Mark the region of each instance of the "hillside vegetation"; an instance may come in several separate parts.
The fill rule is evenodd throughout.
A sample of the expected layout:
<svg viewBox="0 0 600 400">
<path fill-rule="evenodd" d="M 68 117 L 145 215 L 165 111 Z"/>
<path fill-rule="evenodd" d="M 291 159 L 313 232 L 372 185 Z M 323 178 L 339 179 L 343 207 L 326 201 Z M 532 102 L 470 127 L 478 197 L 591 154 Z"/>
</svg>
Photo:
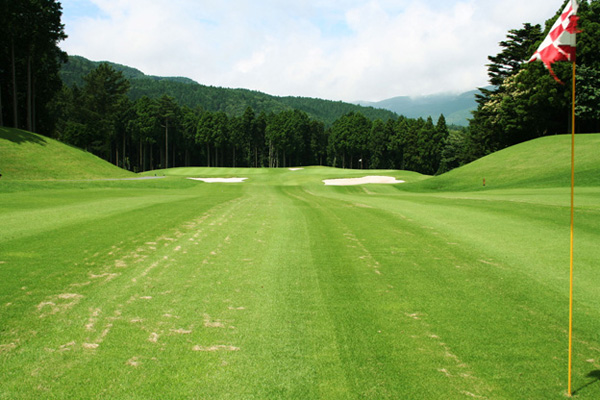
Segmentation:
<svg viewBox="0 0 600 400">
<path fill-rule="evenodd" d="M 165 77 L 149 76 L 134 68 L 108 62 L 115 70 L 123 72 L 124 77 L 131 81 L 131 88 L 128 95 L 133 101 L 145 96 L 156 98 L 166 95 L 174 97 L 180 106 L 201 107 L 205 110 L 214 112 L 221 111 L 231 116 L 238 116 L 243 114 L 247 107 L 252 107 L 256 112 L 277 113 L 284 110 L 297 109 L 305 112 L 312 118 L 330 125 L 339 117 L 350 112 L 360 112 L 368 118 L 386 120 L 398 116 L 392 111 L 356 105 L 339 101 L 333 101 L 313 98 L 295 97 L 290 96 L 284 97 L 273 96 L 261 92 L 245 89 L 234 89 L 202 85 L 188 78 L 178 77 Z M 61 68 L 61 76 L 65 84 L 71 86 L 75 84 L 81 87 L 84 83 L 83 77 L 101 64 L 78 56 L 69 56 L 69 61 Z"/>
<path fill-rule="evenodd" d="M 136 175 L 117 167 L 89 153 L 38 134 L 11 128 L 0 128 L 0 171 L 3 180 L 41 180 L 76 179 L 127 178 Z"/>
</svg>

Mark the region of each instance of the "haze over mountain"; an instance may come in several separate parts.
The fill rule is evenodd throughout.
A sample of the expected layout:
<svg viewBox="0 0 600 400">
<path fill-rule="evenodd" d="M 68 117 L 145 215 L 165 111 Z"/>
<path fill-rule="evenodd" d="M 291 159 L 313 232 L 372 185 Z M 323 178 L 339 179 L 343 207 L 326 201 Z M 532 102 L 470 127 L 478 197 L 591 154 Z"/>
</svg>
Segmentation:
<svg viewBox="0 0 600 400">
<path fill-rule="evenodd" d="M 400 96 L 383 100 L 378 102 L 373 102 L 357 101 L 356 104 L 371 107 L 389 110 L 401 115 L 411 118 L 426 118 L 431 115 L 435 121 L 440 114 L 444 115 L 447 123 L 462 126 L 467 126 L 472 111 L 476 109 L 477 105 L 474 97 L 480 90 L 473 90 L 459 94 L 438 94 L 414 97 L 404 96 Z"/>
</svg>

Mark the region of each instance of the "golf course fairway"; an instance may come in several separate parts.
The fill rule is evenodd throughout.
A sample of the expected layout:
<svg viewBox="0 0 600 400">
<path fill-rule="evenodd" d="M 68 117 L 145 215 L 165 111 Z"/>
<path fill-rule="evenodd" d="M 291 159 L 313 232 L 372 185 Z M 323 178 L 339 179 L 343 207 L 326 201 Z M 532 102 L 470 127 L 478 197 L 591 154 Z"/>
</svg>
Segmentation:
<svg viewBox="0 0 600 400">
<path fill-rule="evenodd" d="M 569 142 L 562 136 L 516 146 L 437 178 L 401 171 L 363 171 L 313 167 L 296 170 L 269 169 L 180 168 L 141 174 L 162 179 L 126 180 L 83 180 L 75 166 L 51 179 L 44 179 L 42 166 L 34 177 L 21 172 L 27 165 L 7 167 L 9 148 L 20 145 L 23 152 L 46 151 L 48 146 L 30 141 L 20 144 L 0 136 L 0 171 L 6 171 L 0 181 L 0 399 L 150 399 L 564 399 L 567 388 L 569 269 L 569 187 L 559 179 L 547 180 L 545 165 L 531 165 L 527 155 L 537 142 L 537 154 Z M 595 185 L 599 162 L 581 150 L 586 163 L 576 195 L 573 389 L 577 399 L 600 399 L 600 201 L 600 186 Z M 481 186 L 482 170 L 522 153 L 524 165 L 515 169 L 513 186 L 508 174 L 489 177 L 487 187 Z M 363 177 L 369 175 L 390 176 L 406 183 L 326 187 L 324 179 Z M 189 178 L 249 178 L 239 183 L 206 183 Z M 593 155 L 600 136 L 588 135 L 579 142 Z M 129 173 L 107 174 L 105 178 L 130 178 Z"/>
</svg>

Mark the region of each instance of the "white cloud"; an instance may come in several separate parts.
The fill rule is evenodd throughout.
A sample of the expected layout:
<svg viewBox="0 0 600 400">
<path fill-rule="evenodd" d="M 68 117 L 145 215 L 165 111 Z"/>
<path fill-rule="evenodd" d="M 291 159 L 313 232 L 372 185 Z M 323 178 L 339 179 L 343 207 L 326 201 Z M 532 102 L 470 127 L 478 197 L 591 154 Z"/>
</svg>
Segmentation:
<svg viewBox="0 0 600 400">
<path fill-rule="evenodd" d="M 290 1 L 264 0 L 259 2 L 246 0 L 63 0 L 68 37 L 62 46 L 67 52 L 96 60 L 107 60 L 136 67 L 149 74 L 187 76 L 203 84 L 254 89 L 277 95 L 294 95 L 346 100 L 379 100 L 393 96 L 465 91 L 486 84 L 487 55 L 498 53 L 497 43 L 505 38 L 508 29 L 520 27 L 523 22 L 542 23 L 560 8 L 561 1 L 533 0 L 505 0 L 501 2 L 489 0 L 330 0 Z M 86 3 L 95 5 L 90 16 L 82 16 L 81 9 Z"/>
</svg>

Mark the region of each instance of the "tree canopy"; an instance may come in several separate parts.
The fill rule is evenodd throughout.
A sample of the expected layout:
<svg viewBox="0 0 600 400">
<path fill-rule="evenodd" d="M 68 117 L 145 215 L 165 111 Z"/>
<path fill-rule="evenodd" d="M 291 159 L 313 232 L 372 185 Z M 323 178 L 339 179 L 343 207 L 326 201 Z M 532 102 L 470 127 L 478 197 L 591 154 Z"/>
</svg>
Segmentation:
<svg viewBox="0 0 600 400">
<path fill-rule="evenodd" d="M 511 145 L 542 136 L 569 132 L 572 91 L 572 85 L 561 85 L 554 80 L 541 62 L 526 63 L 547 34 L 558 16 L 558 13 L 546 22 L 544 30 L 539 25 L 523 24 L 523 28 L 510 30 L 505 41 L 500 42 L 501 53 L 489 57 L 488 72 L 490 83 L 496 87 L 491 90 L 481 89 L 477 98 L 478 106 L 470 123 L 467 135 L 465 161 L 470 161 Z M 577 55 L 577 89 L 576 93 L 577 121 L 577 130 L 581 133 L 598 131 L 599 125 L 598 111 L 600 104 L 598 89 L 600 66 L 600 1 L 593 0 L 589 2 L 581 1 L 579 9 L 579 27 Z M 562 62 L 554 64 L 553 69 L 563 82 L 571 82 L 571 64 Z"/>
<path fill-rule="evenodd" d="M 58 43 L 66 38 L 64 26 L 61 22 L 62 10 L 60 3 L 53 0 L 0 0 L 0 66 L 0 125 L 24 128 L 30 131 L 50 132 L 52 129 L 53 117 L 48 111 L 46 106 L 60 89 L 62 84 L 59 75 L 60 66 L 66 61 L 66 53 L 59 49 Z"/>
</svg>

